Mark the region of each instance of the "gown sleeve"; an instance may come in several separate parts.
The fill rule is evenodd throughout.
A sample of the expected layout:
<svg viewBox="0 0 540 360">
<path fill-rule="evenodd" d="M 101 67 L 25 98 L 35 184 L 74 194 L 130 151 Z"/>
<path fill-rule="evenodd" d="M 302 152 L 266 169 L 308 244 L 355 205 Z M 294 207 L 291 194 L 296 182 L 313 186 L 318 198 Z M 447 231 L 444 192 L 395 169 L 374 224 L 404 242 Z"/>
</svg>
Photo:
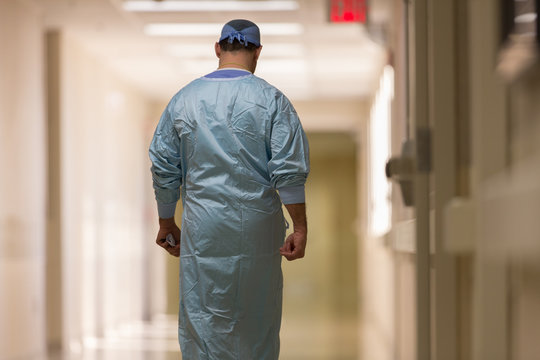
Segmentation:
<svg viewBox="0 0 540 360">
<path fill-rule="evenodd" d="M 158 213 L 160 218 L 169 218 L 174 216 L 176 204 L 180 196 L 180 188 L 182 184 L 181 158 L 180 151 L 180 139 L 174 125 L 170 110 L 172 101 L 164 111 L 161 117 L 153 137 L 149 150 L 149 154 L 152 164 L 151 169 L 155 196 L 158 206 Z"/>
<path fill-rule="evenodd" d="M 272 126 L 270 139 L 271 157 L 268 163 L 268 167 L 272 186 L 279 191 L 283 203 L 288 204 L 305 202 L 304 191 L 304 185 L 310 170 L 309 159 L 309 147 L 306 135 L 295 110 L 292 105 L 286 97 L 282 95 L 277 99 L 277 110 L 272 120 Z"/>
</svg>

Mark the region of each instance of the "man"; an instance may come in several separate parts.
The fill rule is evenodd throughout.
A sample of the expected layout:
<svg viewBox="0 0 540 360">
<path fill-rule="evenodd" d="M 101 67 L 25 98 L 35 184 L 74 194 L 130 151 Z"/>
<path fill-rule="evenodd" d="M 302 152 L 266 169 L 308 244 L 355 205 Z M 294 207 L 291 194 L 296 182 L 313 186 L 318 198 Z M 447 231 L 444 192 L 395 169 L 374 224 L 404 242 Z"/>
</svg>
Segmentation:
<svg viewBox="0 0 540 360">
<path fill-rule="evenodd" d="M 165 109 L 156 130 L 150 149 L 154 186 L 158 208 L 160 228 L 155 242 L 171 254 L 180 257 L 180 283 L 179 340 L 184 359 L 226 360 L 231 359 L 254 360 L 278 359 L 279 353 L 279 332 L 281 320 L 282 288 L 281 256 L 291 260 L 303 258 L 307 239 L 304 186 L 309 170 L 309 153 L 306 137 L 293 106 L 281 92 L 253 74 L 261 51 L 259 27 L 247 20 L 234 20 L 226 23 L 214 50 L 220 62 L 217 70 L 190 83 L 176 94 Z M 285 205 L 293 221 L 294 231 L 285 241 L 285 223 L 280 203 Z M 181 192 L 183 202 L 182 233 L 174 222 L 174 211 Z M 172 234 L 177 244 L 166 242 L 167 234 Z"/>
</svg>

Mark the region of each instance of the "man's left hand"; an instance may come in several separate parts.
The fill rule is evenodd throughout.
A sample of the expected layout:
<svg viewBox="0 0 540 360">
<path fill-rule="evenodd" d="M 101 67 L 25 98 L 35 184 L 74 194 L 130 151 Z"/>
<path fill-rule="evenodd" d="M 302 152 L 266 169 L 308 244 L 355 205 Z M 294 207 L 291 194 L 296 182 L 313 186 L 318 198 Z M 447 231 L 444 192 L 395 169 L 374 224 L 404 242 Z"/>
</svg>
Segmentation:
<svg viewBox="0 0 540 360">
<path fill-rule="evenodd" d="M 302 258 L 305 256 L 305 251 L 307 239 L 307 230 L 302 229 L 294 232 L 288 236 L 284 244 L 280 249 L 280 254 L 290 261 Z"/>
</svg>

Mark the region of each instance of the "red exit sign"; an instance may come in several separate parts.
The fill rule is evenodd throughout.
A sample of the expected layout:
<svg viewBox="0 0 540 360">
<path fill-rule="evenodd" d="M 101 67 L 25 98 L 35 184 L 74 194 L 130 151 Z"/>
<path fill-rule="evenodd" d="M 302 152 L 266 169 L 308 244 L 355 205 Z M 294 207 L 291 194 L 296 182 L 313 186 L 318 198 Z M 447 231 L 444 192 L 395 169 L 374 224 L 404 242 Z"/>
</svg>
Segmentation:
<svg viewBox="0 0 540 360">
<path fill-rule="evenodd" d="M 356 22 L 365 23 L 366 21 L 366 17 L 367 9 L 366 0 L 330 0 L 330 21 L 338 23 Z"/>
</svg>

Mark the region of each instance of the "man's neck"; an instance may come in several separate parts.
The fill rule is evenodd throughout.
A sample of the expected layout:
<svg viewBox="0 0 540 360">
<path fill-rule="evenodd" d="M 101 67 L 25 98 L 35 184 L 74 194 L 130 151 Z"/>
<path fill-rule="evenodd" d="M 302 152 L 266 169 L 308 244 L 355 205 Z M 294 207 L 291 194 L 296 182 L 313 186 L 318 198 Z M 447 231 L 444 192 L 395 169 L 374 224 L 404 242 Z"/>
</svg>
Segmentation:
<svg viewBox="0 0 540 360">
<path fill-rule="evenodd" d="M 220 62 L 218 69 L 229 68 L 234 68 L 243 70 L 250 71 L 248 67 L 242 64 L 233 62 L 222 63 Z"/>
<path fill-rule="evenodd" d="M 253 72 L 250 62 L 245 56 L 238 55 L 236 56 L 232 55 L 226 56 L 222 56 L 219 61 L 219 64 L 218 69 L 227 68 L 236 68 Z"/>
</svg>

